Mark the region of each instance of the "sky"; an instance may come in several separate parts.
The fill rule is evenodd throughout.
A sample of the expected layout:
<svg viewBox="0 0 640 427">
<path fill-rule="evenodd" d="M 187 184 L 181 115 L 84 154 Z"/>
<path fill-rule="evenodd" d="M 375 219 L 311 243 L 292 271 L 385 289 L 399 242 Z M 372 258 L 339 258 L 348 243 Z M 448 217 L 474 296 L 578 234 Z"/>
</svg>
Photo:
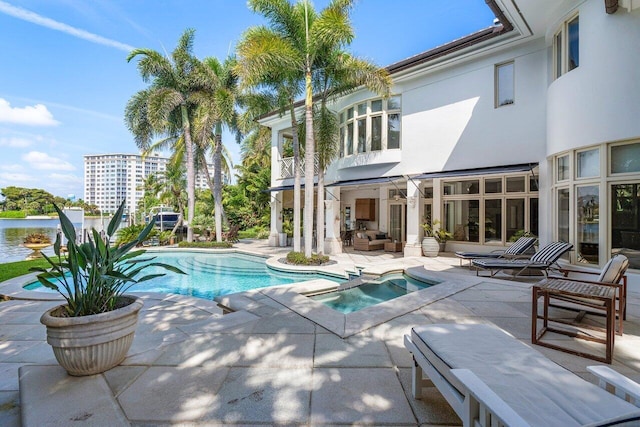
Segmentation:
<svg viewBox="0 0 640 427">
<path fill-rule="evenodd" d="M 94 154 L 139 152 L 122 119 L 126 103 L 137 92 L 147 87 L 140 77 L 135 61 L 128 63 L 125 58 L 133 48 L 147 48 L 170 53 L 186 28 L 196 29 L 193 54 L 200 58 L 214 56 L 222 60 L 233 52 L 244 31 L 252 26 L 266 24 L 265 19 L 249 10 L 246 0 L 0 0 L 0 189 L 9 186 L 43 189 L 57 196 L 83 198 L 83 155 Z M 380 66 L 386 66 L 492 25 L 494 17 L 484 0 L 357 0 L 351 16 L 356 37 L 349 48 L 353 54 L 367 59 Z M 232 155 L 234 165 L 240 163 L 239 147 L 230 135 L 222 137 Z M 329 0 L 314 0 L 316 11 L 328 5 Z"/>
</svg>

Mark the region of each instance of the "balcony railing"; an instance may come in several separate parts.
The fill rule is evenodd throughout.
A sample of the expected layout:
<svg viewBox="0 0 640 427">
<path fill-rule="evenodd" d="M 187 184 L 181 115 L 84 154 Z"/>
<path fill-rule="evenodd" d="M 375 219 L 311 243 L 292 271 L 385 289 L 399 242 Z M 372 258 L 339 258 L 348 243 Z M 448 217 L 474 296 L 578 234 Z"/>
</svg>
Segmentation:
<svg viewBox="0 0 640 427">
<path fill-rule="evenodd" d="M 281 158 L 280 163 L 280 179 L 293 178 L 294 176 L 294 157 L 287 157 L 285 158 Z M 314 156 L 314 176 L 318 174 L 319 170 L 319 160 L 317 152 Z M 301 156 L 300 161 L 300 167 L 301 177 L 305 177 L 305 160 L 304 156 Z"/>
</svg>

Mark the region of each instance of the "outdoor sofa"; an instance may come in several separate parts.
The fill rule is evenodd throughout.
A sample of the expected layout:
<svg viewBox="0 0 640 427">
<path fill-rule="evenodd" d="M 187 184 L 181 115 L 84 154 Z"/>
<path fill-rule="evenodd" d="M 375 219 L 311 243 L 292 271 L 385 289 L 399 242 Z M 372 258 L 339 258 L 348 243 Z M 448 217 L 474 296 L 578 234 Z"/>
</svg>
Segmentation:
<svg viewBox="0 0 640 427">
<path fill-rule="evenodd" d="M 548 359 L 541 353 L 495 326 L 486 324 L 432 324 L 413 327 L 410 335 L 405 335 L 405 346 L 414 357 L 412 393 L 419 400 L 424 385 L 423 372 L 428 376 L 428 381 L 436 387 L 461 419 L 464 427 L 479 426 L 547 427 L 598 426 L 640 426 L 640 385 L 605 366 L 587 367 L 598 378 L 600 387 L 585 380 Z"/>
<path fill-rule="evenodd" d="M 354 239 L 354 249 L 356 250 L 367 251 L 380 250 L 384 249 L 384 244 L 392 241 L 387 236 L 386 232 L 382 232 L 377 230 L 367 230 L 365 231 L 356 231 Z"/>
</svg>

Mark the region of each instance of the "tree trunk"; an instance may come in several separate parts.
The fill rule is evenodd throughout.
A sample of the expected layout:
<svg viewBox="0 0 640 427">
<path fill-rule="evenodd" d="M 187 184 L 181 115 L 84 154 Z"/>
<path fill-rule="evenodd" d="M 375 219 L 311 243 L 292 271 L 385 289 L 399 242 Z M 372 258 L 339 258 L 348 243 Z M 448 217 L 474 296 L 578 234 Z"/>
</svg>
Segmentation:
<svg viewBox="0 0 640 427">
<path fill-rule="evenodd" d="M 317 225 L 316 232 L 317 243 L 316 246 L 316 250 L 319 255 L 324 255 L 324 243 L 325 235 L 324 231 L 325 226 L 324 191 L 324 172 L 322 168 L 323 167 L 319 167 L 318 179 L 317 194 L 317 202 L 316 221 Z"/>
<path fill-rule="evenodd" d="M 293 143 L 294 161 L 294 189 L 293 228 L 293 250 L 297 252 L 301 252 L 300 226 L 301 220 L 300 216 L 301 206 L 301 181 L 299 140 L 297 130 L 298 124 L 295 116 L 294 101 L 292 98 L 290 101 L 290 109 Z"/>
<path fill-rule="evenodd" d="M 305 195 L 304 216 L 303 220 L 304 228 L 304 238 L 305 242 L 304 249 L 305 256 L 310 257 L 312 253 L 313 218 L 314 208 L 314 153 L 315 153 L 313 129 L 313 116 L 312 107 L 313 105 L 311 71 L 308 59 L 307 62 L 307 67 L 305 75 L 305 87 L 306 91 L 305 102 L 305 126 L 306 130 L 305 143 Z"/>
<path fill-rule="evenodd" d="M 182 122 L 184 134 L 186 151 L 187 173 L 187 242 L 193 242 L 193 222 L 195 206 L 195 185 L 194 150 L 190 132 L 190 124 L 186 105 L 182 104 L 181 108 Z"/>
<path fill-rule="evenodd" d="M 223 209 L 222 200 L 222 175 L 221 166 L 222 148 L 221 133 L 222 131 L 220 123 L 216 124 L 214 162 L 214 190 L 215 214 L 215 222 L 216 242 L 222 242 L 222 213 Z"/>
</svg>

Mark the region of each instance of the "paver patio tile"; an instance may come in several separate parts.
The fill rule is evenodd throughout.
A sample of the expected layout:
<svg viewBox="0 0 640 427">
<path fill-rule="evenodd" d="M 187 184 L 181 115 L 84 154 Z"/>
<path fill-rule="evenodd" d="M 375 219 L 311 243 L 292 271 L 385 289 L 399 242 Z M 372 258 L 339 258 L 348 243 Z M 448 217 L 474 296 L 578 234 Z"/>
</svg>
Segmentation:
<svg viewBox="0 0 640 427">
<path fill-rule="evenodd" d="M 70 377 L 60 366 L 46 366 L 28 365 L 20 368 L 20 382 L 21 416 L 23 427 L 55 426 L 66 426 L 78 423 L 100 426 L 123 426 L 129 423 L 113 397 L 104 378 L 100 375 L 81 377 Z"/>
<path fill-rule="evenodd" d="M 5 361 L 11 363 L 34 363 L 44 365 L 56 365 L 57 363 L 55 356 L 51 347 L 46 341 L 38 341 L 35 345 L 25 348 L 21 351 L 7 358 Z"/>
<path fill-rule="evenodd" d="M 311 397 L 311 424 L 338 423 L 382 425 L 387 424 L 415 424 L 416 420 L 405 395 L 395 370 L 391 368 L 315 368 L 313 375 L 313 391 Z"/>
<path fill-rule="evenodd" d="M 228 372 L 228 368 L 221 368 L 209 369 L 201 367 L 150 367 L 118 396 L 118 400 L 129 420 L 149 422 L 157 421 L 166 422 L 177 422 L 199 420 L 215 409 L 214 403 L 216 399 L 216 395 Z"/>
<path fill-rule="evenodd" d="M 314 357 L 314 367 L 391 367 L 392 365 L 388 352 L 383 342 L 369 336 L 355 336 L 348 339 L 342 339 L 334 335 L 321 334 L 316 336 L 316 341 Z"/>
<path fill-rule="evenodd" d="M 0 362 L 5 362 L 9 358 L 14 356 L 27 349 L 37 345 L 41 341 L 0 341 Z"/>
<path fill-rule="evenodd" d="M 400 369 L 399 374 L 400 380 L 406 396 L 419 422 L 434 425 L 452 425 L 461 426 L 462 422 L 436 387 L 424 387 L 422 391 L 422 397 L 418 400 L 414 399 L 411 393 L 412 380 L 411 377 L 411 368 L 407 369 Z"/>
<path fill-rule="evenodd" d="M 18 374 L 18 368 L 24 364 L 18 363 L 8 363 L 4 362 L 0 364 L 0 391 L 15 391 L 19 389 Z"/>
<path fill-rule="evenodd" d="M 4 427 L 20 427 L 20 412 L 19 391 L 0 391 L 0 425 Z"/>
<path fill-rule="evenodd" d="M 526 312 L 513 307 L 509 304 L 501 302 L 493 302 L 465 301 L 463 304 L 477 316 L 512 317 L 530 317 L 530 302 L 527 306 L 529 307 Z"/>
<path fill-rule="evenodd" d="M 257 322 L 251 332 L 257 334 L 314 334 L 316 325 L 313 322 L 293 312 L 289 311 L 284 313 L 279 312 L 271 316 L 262 318 L 260 322 Z"/>
<path fill-rule="evenodd" d="M 102 374 L 113 393 L 116 397 L 139 377 L 149 367 L 145 366 L 116 366 Z"/>
<path fill-rule="evenodd" d="M 312 379 L 311 368 L 278 369 L 253 367 L 251 368 L 231 368 L 224 383 L 216 395 L 215 401 L 210 410 L 205 417 L 207 421 L 246 424 L 264 424 L 268 425 L 281 424 L 307 423 L 309 419 L 309 407 Z"/>
</svg>

